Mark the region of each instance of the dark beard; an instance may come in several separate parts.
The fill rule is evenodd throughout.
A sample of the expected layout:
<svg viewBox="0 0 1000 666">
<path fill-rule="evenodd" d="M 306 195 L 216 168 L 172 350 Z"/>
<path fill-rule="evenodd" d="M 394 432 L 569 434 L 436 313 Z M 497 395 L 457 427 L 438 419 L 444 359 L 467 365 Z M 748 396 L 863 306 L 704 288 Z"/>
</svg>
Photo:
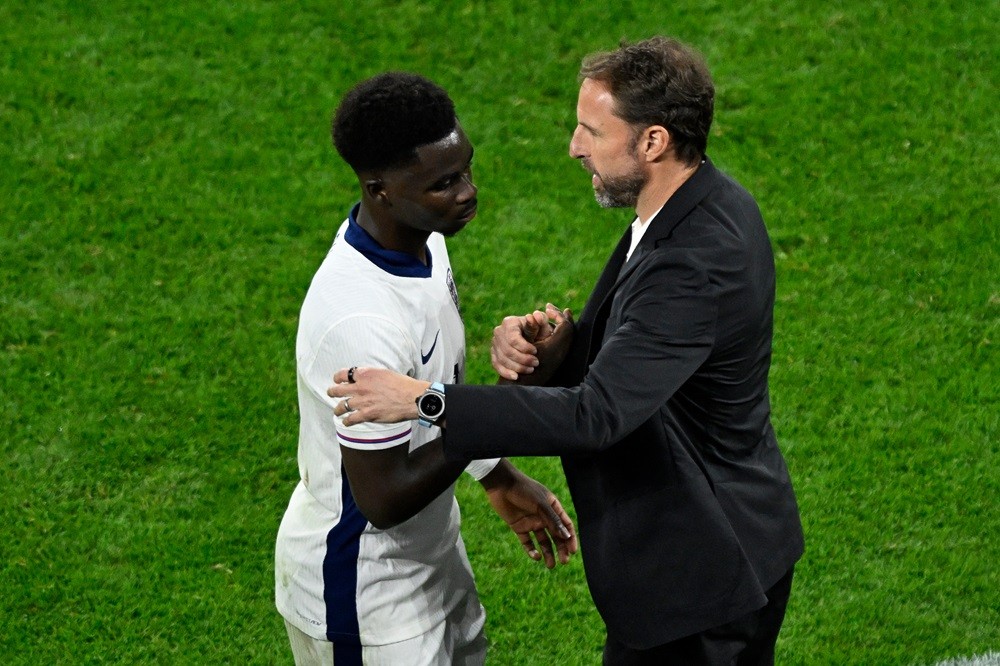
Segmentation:
<svg viewBox="0 0 1000 666">
<path fill-rule="evenodd" d="M 601 177 L 602 186 L 599 190 L 595 188 L 595 197 L 600 206 L 607 208 L 634 208 L 637 203 L 639 194 L 647 182 L 646 176 L 636 167 L 627 174 L 606 179 Z"/>
</svg>

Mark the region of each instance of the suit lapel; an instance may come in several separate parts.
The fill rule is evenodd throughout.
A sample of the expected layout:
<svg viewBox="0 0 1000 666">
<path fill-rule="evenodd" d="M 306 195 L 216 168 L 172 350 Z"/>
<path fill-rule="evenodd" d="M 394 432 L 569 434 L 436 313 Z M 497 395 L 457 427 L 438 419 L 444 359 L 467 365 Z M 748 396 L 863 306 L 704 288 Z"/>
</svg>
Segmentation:
<svg viewBox="0 0 1000 666">
<path fill-rule="evenodd" d="M 674 229 L 707 195 L 715 181 L 717 171 L 707 156 L 704 162 L 696 172 L 673 194 L 653 220 L 629 259 L 621 269 L 616 280 L 609 293 L 613 292 L 622 281 L 635 270 L 649 252 L 663 239 L 668 237 Z"/>
<path fill-rule="evenodd" d="M 583 378 L 592 359 L 590 353 L 595 335 L 599 344 L 603 336 L 607 315 L 599 312 L 617 279 L 624 262 L 631 239 L 631 227 L 629 227 L 611 254 L 576 324 L 576 328 L 570 350 L 556 377 L 557 385 L 570 386 L 578 385 Z"/>
<path fill-rule="evenodd" d="M 617 281 L 619 274 L 623 267 L 631 239 L 631 228 L 629 226 L 610 256 L 581 314 L 580 322 L 592 320 L 598 309 Z"/>
<path fill-rule="evenodd" d="M 618 274 L 615 284 L 615 288 L 622 281 L 635 269 L 649 251 L 649 247 L 640 240 L 639 245 L 634 249 L 632 254 L 624 264 Z M 646 238 L 644 234 L 643 240 Z"/>
<path fill-rule="evenodd" d="M 677 225 L 706 197 L 716 180 L 718 172 L 707 156 L 697 171 L 673 194 L 653 220 L 627 262 L 625 260 L 631 237 L 631 229 L 622 237 L 608 261 L 580 317 L 578 336 L 573 345 L 583 347 L 573 358 L 578 362 L 585 358 L 587 367 L 594 360 L 602 342 L 610 309 L 611 298 L 620 283 L 638 267 L 659 241 L 669 236 Z"/>
<path fill-rule="evenodd" d="M 675 192 L 655 217 L 627 263 L 625 259 L 631 239 L 631 227 L 627 229 L 609 258 L 576 324 L 576 330 L 570 351 L 553 380 L 555 385 L 574 386 L 583 380 L 589 366 L 601 347 L 610 311 L 611 298 L 620 283 L 638 267 L 659 241 L 669 236 L 673 230 L 706 196 L 716 181 L 717 171 L 707 156 L 698 171 Z"/>
</svg>

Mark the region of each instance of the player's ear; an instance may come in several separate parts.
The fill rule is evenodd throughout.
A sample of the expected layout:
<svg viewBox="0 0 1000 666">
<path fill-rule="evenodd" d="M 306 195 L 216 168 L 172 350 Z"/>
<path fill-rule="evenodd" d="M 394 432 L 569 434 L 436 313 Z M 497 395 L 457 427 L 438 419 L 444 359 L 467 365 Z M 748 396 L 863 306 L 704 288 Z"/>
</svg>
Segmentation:
<svg viewBox="0 0 1000 666">
<path fill-rule="evenodd" d="M 385 199 L 387 196 L 384 181 L 378 177 L 374 177 L 363 180 L 363 186 L 368 197 L 375 200 Z"/>
</svg>

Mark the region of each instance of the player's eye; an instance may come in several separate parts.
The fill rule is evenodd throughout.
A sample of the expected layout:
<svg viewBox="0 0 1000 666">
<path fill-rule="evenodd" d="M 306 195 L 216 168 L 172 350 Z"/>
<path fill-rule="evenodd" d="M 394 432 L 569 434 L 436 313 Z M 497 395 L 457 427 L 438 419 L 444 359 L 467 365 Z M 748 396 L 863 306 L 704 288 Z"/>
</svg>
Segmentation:
<svg viewBox="0 0 1000 666">
<path fill-rule="evenodd" d="M 433 185 L 431 186 L 431 190 L 436 191 L 442 191 L 446 190 L 452 186 L 456 180 L 456 176 L 449 176 L 448 178 L 438 181 Z"/>
<path fill-rule="evenodd" d="M 464 178 L 471 180 L 472 172 L 472 163 L 470 159 L 469 163 L 461 172 L 452 174 L 433 184 L 430 188 L 431 191 L 435 191 L 437 192 L 444 191 L 456 185 Z"/>
</svg>

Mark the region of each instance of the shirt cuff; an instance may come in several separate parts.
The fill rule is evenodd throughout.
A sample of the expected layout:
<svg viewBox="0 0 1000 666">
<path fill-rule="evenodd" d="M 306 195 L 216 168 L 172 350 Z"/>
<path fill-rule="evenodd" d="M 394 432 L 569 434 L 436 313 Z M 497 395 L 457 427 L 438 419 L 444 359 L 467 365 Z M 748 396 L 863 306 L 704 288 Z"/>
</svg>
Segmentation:
<svg viewBox="0 0 1000 666">
<path fill-rule="evenodd" d="M 464 470 L 477 481 L 481 480 L 492 471 L 499 463 L 502 458 L 490 458 L 492 459 L 477 460 L 471 461 Z"/>
</svg>

